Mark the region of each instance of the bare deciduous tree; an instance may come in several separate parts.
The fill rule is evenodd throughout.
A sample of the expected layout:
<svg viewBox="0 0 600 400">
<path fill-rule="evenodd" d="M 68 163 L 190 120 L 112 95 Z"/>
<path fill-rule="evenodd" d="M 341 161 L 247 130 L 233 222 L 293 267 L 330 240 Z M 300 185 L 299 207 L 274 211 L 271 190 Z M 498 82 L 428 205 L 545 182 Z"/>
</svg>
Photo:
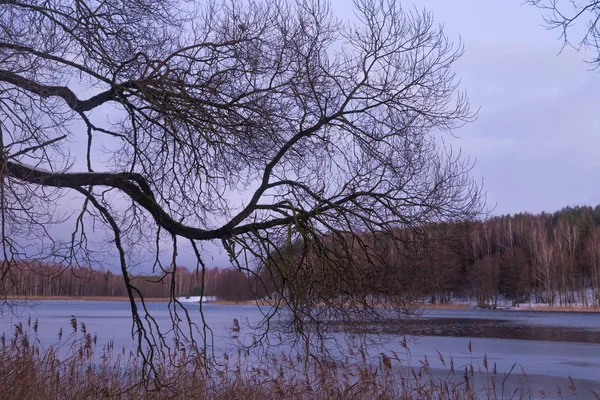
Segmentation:
<svg viewBox="0 0 600 400">
<path fill-rule="evenodd" d="M 532 265 L 534 277 L 539 284 L 536 294 L 536 301 L 541 302 L 546 302 L 550 305 L 554 305 L 556 294 L 556 251 L 553 240 L 553 237 L 544 224 L 543 220 L 537 220 L 532 222 L 529 240 L 530 249 L 532 256 Z"/>
<path fill-rule="evenodd" d="M 545 11 L 544 18 L 547 27 L 552 30 L 559 30 L 561 39 L 564 46 L 571 46 L 578 50 L 586 48 L 591 50 L 597 54 L 589 61 L 596 66 L 600 63 L 600 27 L 598 23 L 600 19 L 600 1 L 548 0 L 527 0 L 527 3 L 535 6 Z"/>
<path fill-rule="evenodd" d="M 152 350 L 165 341 L 161 335 L 150 336 L 135 298 L 144 296 L 129 278 L 131 267 L 151 254 L 151 263 L 173 287 L 170 308 L 178 336 L 193 334 L 176 323 L 186 315 L 174 298 L 178 255 L 184 245 L 197 256 L 198 275 L 205 270 L 203 243 L 219 241 L 239 270 L 260 278 L 257 269 L 292 242 L 302 249 L 296 257 L 328 257 L 326 273 L 340 278 L 326 281 L 334 287 L 309 292 L 310 302 L 291 296 L 296 280 L 285 280 L 271 296 L 274 306 L 267 319 L 280 307 L 290 308 L 295 325 L 314 316 L 323 303 L 340 315 L 362 318 L 377 317 L 382 300 L 401 313 L 411 297 L 410 288 L 394 291 L 364 277 L 375 272 L 364 259 L 359 269 L 339 261 L 361 245 L 365 255 L 383 257 L 372 239 L 428 223 L 468 219 L 481 211 L 481 192 L 468 176 L 471 165 L 435 138 L 473 119 L 465 93 L 459 92 L 452 66 L 463 50 L 449 41 L 427 12 L 405 11 L 393 1 L 355 0 L 356 23 L 336 20 L 326 3 L 314 0 L 228 1 L 197 4 L 162 0 L 0 0 L 0 152 L 1 156 L 0 205 L 3 285 L 10 285 L 12 263 L 20 259 L 51 259 L 67 268 L 95 264 L 99 252 L 115 249 L 127 288 L 140 348 L 146 343 Z M 103 248 L 93 243 L 91 231 L 101 225 L 108 228 Z M 55 225 L 73 224 L 71 235 L 62 241 Z M 343 301 L 330 301 L 333 293 L 350 295 Z M 167 263 L 161 255 L 164 248 L 171 252 Z"/>
<path fill-rule="evenodd" d="M 597 226 L 594 226 L 590 229 L 590 233 L 585 242 L 584 252 L 589 266 L 589 286 L 592 291 L 592 299 L 591 297 L 592 306 L 598 306 L 600 302 L 600 230 Z"/>
</svg>

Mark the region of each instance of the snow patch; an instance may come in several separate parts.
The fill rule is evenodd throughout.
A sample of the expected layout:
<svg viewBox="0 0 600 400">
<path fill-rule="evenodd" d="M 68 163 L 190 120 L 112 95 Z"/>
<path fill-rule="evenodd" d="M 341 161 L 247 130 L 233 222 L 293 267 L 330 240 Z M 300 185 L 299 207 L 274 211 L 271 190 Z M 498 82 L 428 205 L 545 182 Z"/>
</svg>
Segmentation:
<svg viewBox="0 0 600 400">
<path fill-rule="evenodd" d="M 216 296 L 190 296 L 188 297 L 179 297 L 178 296 L 177 301 L 184 303 L 206 303 L 213 302 L 217 301 Z"/>
</svg>

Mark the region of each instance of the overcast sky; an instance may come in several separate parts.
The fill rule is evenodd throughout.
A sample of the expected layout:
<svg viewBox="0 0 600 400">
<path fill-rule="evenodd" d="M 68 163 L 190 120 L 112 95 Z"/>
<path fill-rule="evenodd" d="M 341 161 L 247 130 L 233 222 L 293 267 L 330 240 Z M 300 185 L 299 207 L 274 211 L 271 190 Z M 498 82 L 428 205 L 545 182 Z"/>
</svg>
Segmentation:
<svg viewBox="0 0 600 400">
<path fill-rule="evenodd" d="M 474 108 L 480 108 L 478 120 L 454 132 L 460 138 L 452 143 L 461 147 L 464 154 L 477 160 L 472 175 L 479 180 L 483 180 L 489 207 L 494 209 L 492 215 L 511 214 L 523 211 L 531 212 L 554 211 L 568 205 L 600 205 L 600 72 L 593 72 L 585 62 L 592 55 L 566 48 L 561 54 L 560 32 L 546 30 L 540 9 L 522 4 L 523 0 L 420 0 L 413 2 L 402 2 L 405 8 L 414 5 L 432 12 L 449 37 L 462 40 L 466 53 L 455 67 Z M 353 14 L 347 0 L 333 0 L 332 5 L 337 16 L 351 19 Z M 228 264 L 225 256 L 216 252 L 209 262 L 218 265 Z"/>
<path fill-rule="evenodd" d="M 534 7 L 522 5 L 523 0 L 417 0 L 414 4 L 420 9 L 424 7 L 433 13 L 437 22 L 443 23 L 448 36 L 464 43 L 465 53 L 455 68 L 474 108 L 480 108 L 478 120 L 454 132 L 460 139 L 451 142 L 461 147 L 464 154 L 477 160 L 472 175 L 479 180 L 483 180 L 489 206 L 495 215 L 522 212 L 554 211 L 568 205 L 600 205 L 600 112 L 600 72 L 592 72 L 584 61 L 592 56 L 567 49 L 560 54 L 559 31 L 547 31 L 543 25 L 542 12 Z M 227 256 L 208 243 L 205 254 L 207 266 L 229 266 Z M 349 19 L 353 16 L 348 0 L 331 0 L 336 16 Z M 191 252 L 184 248 L 180 252 L 180 264 L 192 267 L 196 264 Z M 404 7 L 412 7 L 413 3 L 403 2 Z"/>
<path fill-rule="evenodd" d="M 432 11 L 437 22 L 442 23 L 449 37 L 463 40 L 465 53 L 455 68 L 474 108 L 481 108 L 476 121 L 455 132 L 459 138 L 456 142 L 466 154 L 477 160 L 473 174 L 477 179 L 483 179 L 489 207 L 494 207 L 493 215 L 526 212 L 554 211 L 568 205 L 600 205 L 600 112 L 600 72 L 590 72 L 591 66 L 583 61 L 590 59 L 592 55 L 566 48 L 560 55 L 561 45 L 558 32 L 545 29 L 541 10 L 523 4 L 523 0 L 417 0 L 402 3 L 405 8 L 413 5 Z M 352 19 L 352 12 L 346 1 L 334 0 L 332 4 L 338 15 Z"/>
<path fill-rule="evenodd" d="M 561 44 L 558 38 L 560 32 L 545 30 L 541 11 L 533 7 L 522 5 L 523 0 L 420 0 L 414 3 L 420 8 L 425 7 L 434 14 L 436 20 L 444 24 L 446 33 L 453 38 L 461 38 L 465 46 L 465 54 L 457 65 L 457 71 L 474 107 L 481 107 L 478 120 L 457 131 L 463 152 L 477 159 L 473 175 L 483 180 L 490 207 L 496 205 L 494 214 L 553 211 L 568 205 L 600 205 L 600 72 L 592 72 L 584 60 L 591 59 L 590 55 L 567 49 L 560 54 Z M 336 7 L 345 2 L 337 1 Z"/>
</svg>

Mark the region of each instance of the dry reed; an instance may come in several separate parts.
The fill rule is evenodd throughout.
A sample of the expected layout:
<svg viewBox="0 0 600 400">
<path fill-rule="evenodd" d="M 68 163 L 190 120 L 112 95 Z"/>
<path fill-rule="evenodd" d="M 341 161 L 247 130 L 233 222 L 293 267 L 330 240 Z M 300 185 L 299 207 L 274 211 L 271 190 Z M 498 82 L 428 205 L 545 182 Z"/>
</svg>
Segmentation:
<svg viewBox="0 0 600 400">
<path fill-rule="evenodd" d="M 521 371 L 523 386 L 508 392 L 506 382 L 511 374 L 517 374 L 516 369 L 500 374 L 485 356 L 481 364 L 472 361 L 466 366 L 457 367 L 453 359 L 446 360 L 440 352 L 437 357 L 445 369 L 445 376 L 433 374 L 429 359 L 423 359 L 419 368 L 406 367 L 404 358 L 394 352 L 380 355 L 378 364 L 369 361 L 364 348 L 348 349 L 349 361 L 342 364 L 324 362 L 312 357 L 292 356 L 283 353 L 259 364 L 249 361 L 250 354 L 240 348 L 235 355 L 224 356 L 224 363 L 219 367 L 206 365 L 200 352 L 179 344 L 171 351 L 162 355 L 155 364 L 154 380 L 142 379 L 142 362 L 135 353 L 115 349 L 111 342 L 98 350 L 96 338 L 86 331 L 85 325 L 72 318 L 70 333 L 64 337 L 61 330 L 58 344 L 50 347 L 42 346 L 37 336 L 38 328 L 36 321 L 15 325 L 14 333 L 8 339 L 4 333 L 0 339 L 0 391 L 2 399 L 89 399 L 112 398 L 135 399 L 324 399 L 520 399 L 538 398 L 544 393 L 532 393 L 526 382 L 527 376 Z M 410 350 L 405 338 L 401 338 L 400 343 L 410 363 Z M 574 382 L 569 390 L 577 398 Z"/>
</svg>

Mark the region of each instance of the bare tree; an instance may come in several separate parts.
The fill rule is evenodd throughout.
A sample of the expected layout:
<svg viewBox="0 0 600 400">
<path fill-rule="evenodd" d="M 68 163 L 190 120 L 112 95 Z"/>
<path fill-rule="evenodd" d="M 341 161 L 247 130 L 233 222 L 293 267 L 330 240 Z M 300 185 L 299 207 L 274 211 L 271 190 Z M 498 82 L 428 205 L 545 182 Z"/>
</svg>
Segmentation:
<svg viewBox="0 0 600 400">
<path fill-rule="evenodd" d="M 427 12 L 406 11 L 393 1 L 355 0 L 356 24 L 336 19 L 326 3 L 316 0 L 228 1 L 197 4 L 164 0 L 0 0 L 0 163 L 0 215 L 3 258 L 1 279 L 10 282 L 12 264 L 19 259 L 51 259 L 67 268 L 97 263 L 98 253 L 115 249 L 130 301 L 139 347 L 165 344 L 163 335 L 150 335 L 135 299 L 144 297 L 130 277 L 132 265 L 149 261 L 170 285 L 172 317 L 177 335 L 192 336 L 193 330 L 176 325 L 188 315 L 175 300 L 178 252 L 185 245 L 197 256 L 197 274 L 205 274 L 203 243 L 218 241 L 239 271 L 262 278 L 257 269 L 292 242 L 301 250 L 296 257 L 327 257 L 328 273 L 340 277 L 326 290 L 310 290 L 309 299 L 290 296 L 298 280 L 286 279 L 271 298 L 274 308 L 264 317 L 268 320 L 279 307 L 289 308 L 297 328 L 323 304 L 343 316 L 378 318 L 382 300 L 399 312 L 405 311 L 411 291 L 373 286 L 364 276 L 373 268 L 350 268 L 343 261 L 350 249 L 373 247 L 372 233 L 386 235 L 427 223 L 469 219 L 481 212 L 480 190 L 468 176 L 471 164 L 435 138 L 473 119 L 465 93 L 459 92 L 452 68 L 463 49 L 449 41 Z M 73 224 L 71 235 L 62 241 L 56 225 Z M 350 292 L 352 299 L 331 302 L 332 293 Z M 91 233 L 99 224 L 109 228 L 105 236 Z M 206 343 L 208 331 L 202 326 L 200 332 Z M 166 262 L 163 249 L 171 252 Z"/>
<path fill-rule="evenodd" d="M 600 231 L 599 226 L 592 226 L 590 232 L 586 240 L 584 250 L 589 267 L 589 279 L 592 292 L 592 307 L 600 306 Z"/>
<path fill-rule="evenodd" d="M 575 302 L 575 289 L 580 288 L 579 296 L 581 300 L 585 305 L 585 283 L 577 280 L 580 271 L 576 270 L 577 260 L 577 254 L 580 237 L 580 232 L 578 226 L 573 223 L 569 223 L 565 218 L 559 219 L 555 231 L 555 241 L 556 255 L 560 272 L 559 303 L 569 305 Z"/>
<path fill-rule="evenodd" d="M 532 222 L 529 239 L 530 250 L 532 255 L 532 265 L 534 277 L 538 284 L 536 288 L 536 302 L 544 302 L 554 306 L 556 294 L 556 251 L 551 233 L 546 225 L 544 220 L 538 218 Z"/>
<path fill-rule="evenodd" d="M 597 54 L 589 61 L 596 67 L 600 62 L 600 31 L 598 23 L 600 19 L 600 1 L 548 0 L 527 0 L 527 3 L 535 6 L 545 11 L 544 18 L 547 27 L 552 30 L 558 30 L 560 33 L 560 38 L 563 42 L 563 46 L 571 46 L 578 50 L 586 48 L 591 50 Z"/>
</svg>

